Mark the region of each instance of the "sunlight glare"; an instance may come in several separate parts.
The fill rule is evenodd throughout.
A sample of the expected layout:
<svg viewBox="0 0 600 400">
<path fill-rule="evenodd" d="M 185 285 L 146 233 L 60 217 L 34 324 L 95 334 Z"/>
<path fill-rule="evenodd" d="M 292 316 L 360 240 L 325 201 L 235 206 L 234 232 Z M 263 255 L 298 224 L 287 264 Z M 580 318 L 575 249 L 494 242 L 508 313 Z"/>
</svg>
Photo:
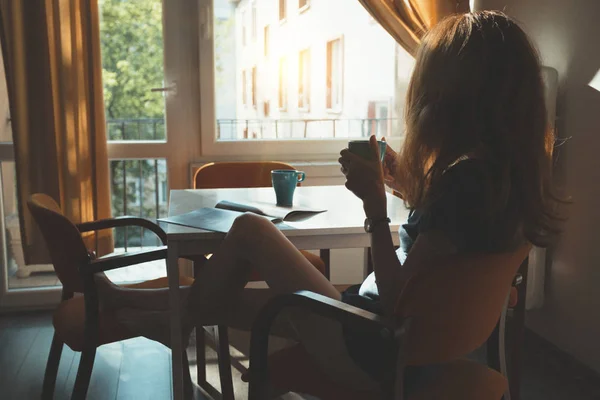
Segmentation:
<svg viewBox="0 0 600 400">
<path fill-rule="evenodd" d="M 588 86 L 600 92 L 600 68 L 596 73 L 595 75 L 589 83 Z"/>
</svg>

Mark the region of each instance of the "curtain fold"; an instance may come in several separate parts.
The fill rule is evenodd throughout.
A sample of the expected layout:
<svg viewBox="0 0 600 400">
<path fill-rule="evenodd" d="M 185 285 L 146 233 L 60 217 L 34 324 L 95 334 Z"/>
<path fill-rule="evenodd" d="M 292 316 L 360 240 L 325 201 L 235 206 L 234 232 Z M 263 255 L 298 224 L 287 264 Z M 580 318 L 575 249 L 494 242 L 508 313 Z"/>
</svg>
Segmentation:
<svg viewBox="0 0 600 400">
<path fill-rule="evenodd" d="M 5 65 L 14 141 L 20 223 L 26 264 L 49 263 L 43 240 L 26 207 L 26 202 L 31 194 L 41 192 L 50 195 L 60 203 L 64 213 L 75 223 L 111 217 L 108 164 L 101 75 L 102 71 L 100 51 L 98 0 L 0 0 L 0 34 Z M 96 235 L 90 234 L 85 237 L 90 248 L 97 248 L 100 255 L 112 251 L 112 232 L 106 231 Z"/>
<path fill-rule="evenodd" d="M 414 55 L 422 37 L 427 31 L 430 28 L 446 16 L 456 13 L 469 12 L 469 0 L 358 0 L 369 12 L 392 36 L 400 45 L 410 53 Z"/>
</svg>

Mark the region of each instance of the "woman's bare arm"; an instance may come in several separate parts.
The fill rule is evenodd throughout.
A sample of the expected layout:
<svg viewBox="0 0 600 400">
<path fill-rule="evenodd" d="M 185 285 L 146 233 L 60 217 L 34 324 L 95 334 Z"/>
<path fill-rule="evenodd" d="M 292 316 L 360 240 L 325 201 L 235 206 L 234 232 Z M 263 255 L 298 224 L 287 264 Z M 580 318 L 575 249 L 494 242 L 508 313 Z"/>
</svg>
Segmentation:
<svg viewBox="0 0 600 400">
<path fill-rule="evenodd" d="M 398 297 L 408 280 L 419 269 L 435 267 L 435 261 L 442 257 L 456 252 L 456 248 L 441 231 L 429 231 L 418 236 L 410 251 L 404 264 L 400 263 L 395 251 L 390 230 L 388 224 L 380 224 L 375 227 L 371 235 L 371 249 L 376 282 L 384 311 L 385 315 L 393 315 Z"/>
</svg>

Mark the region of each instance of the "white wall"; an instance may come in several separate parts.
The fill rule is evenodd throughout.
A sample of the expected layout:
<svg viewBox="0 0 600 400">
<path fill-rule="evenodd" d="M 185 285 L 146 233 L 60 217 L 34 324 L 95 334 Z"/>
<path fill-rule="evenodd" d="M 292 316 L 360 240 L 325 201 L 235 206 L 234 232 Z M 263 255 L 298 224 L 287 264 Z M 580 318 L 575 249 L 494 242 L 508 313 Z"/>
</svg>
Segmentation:
<svg viewBox="0 0 600 400">
<path fill-rule="evenodd" d="M 538 46 L 544 64 L 555 68 L 559 73 L 559 92 L 557 112 L 558 117 L 557 126 L 559 136 L 570 139 L 560 150 L 557 168 L 574 201 L 571 207 L 571 216 L 562 239 L 547 270 L 546 301 L 543 308 L 529 313 L 527 323 L 534 330 L 600 372 L 600 252 L 599 248 L 600 206 L 600 92 L 589 85 L 600 68 L 600 22 L 600 0 L 475 0 L 475 9 L 501 9 L 518 20 Z"/>
</svg>

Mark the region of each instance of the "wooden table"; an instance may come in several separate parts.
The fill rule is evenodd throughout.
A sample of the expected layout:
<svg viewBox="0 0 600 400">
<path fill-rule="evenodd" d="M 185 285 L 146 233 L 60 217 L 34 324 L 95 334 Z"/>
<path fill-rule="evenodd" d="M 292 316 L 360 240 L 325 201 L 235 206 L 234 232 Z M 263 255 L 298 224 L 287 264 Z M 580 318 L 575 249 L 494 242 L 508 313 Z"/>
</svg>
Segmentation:
<svg viewBox="0 0 600 400">
<path fill-rule="evenodd" d="M 326 212 L 311 217 L 302 221 L 286 222 L 290 229 L 281 230 L 295 246 L 301 250 L 322 249 L 365 248 L 370 247 L 370 237 L 364 230 L 364 221 L 365 217 L 361 201 L 343 186 L 314 186 L 296 188 L 295 202 L 310 203 L 317 208 L 326 208 Z M 170 293 L 171 315 L 171 333 L 173 393 L 175 399 L 183 399 L 183 388 L 181 318 L 179 285 L 179 256 L 201 255 L 216 252 L 225 234 L 170 224 L 163 224 L 168 236 L 168 248 L 167 271 Z M 170 195 L 169 216 L 179 215 L 203 207 L 214 207 L 220 200 L 227 200 L 239 203 L 252 202 L 270 202 L 275 205 L 275 196 L 272 188 L 253 188 L 249 189 L 221 189 L 173 190 Z M 392 221 L 390 225 L 394 243 L 399 244 L 398 230 L 400 225 L 405 222 L 408 214 L 401 199 L 388 194 L 388 215 Z"/>
</svg>

